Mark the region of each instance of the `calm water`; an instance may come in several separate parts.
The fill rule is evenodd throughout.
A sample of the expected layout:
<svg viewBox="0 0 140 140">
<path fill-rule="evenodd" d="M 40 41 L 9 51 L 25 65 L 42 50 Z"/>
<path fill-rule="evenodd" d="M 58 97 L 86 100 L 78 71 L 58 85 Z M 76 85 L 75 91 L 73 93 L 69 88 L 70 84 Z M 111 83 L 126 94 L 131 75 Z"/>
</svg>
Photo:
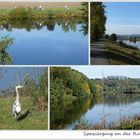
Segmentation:
<svg viewBox="0 0 140 140">
<path fill-rule="evenodd" d="M 7 36 L 7 35 L 12 38 L 14 39 L 13 44 L 11 45 L 5 50 L 8 56 L 6 56 L 11 58 L 11 64 L 33 64 L 33 65 L 37 64 L 58 65 L 62 64 L 64 65 L 77 64 L 81 65 L 82 64 L 88 64 L 88 40 L 85 29 L 85 23 L 82 21 L 71 20 L 67 21 L 48 21 L 50 22 L 42 21 L 10 21 L 5 23 L 5 21 L 0 27 L 0 37 Z"/>
<path fill-rule="evenodd" d="M 37 83 L 39 76 L 40 75 L 41 75 L 46 68 L 42 68 L 36 67 L 38 68 L 29 67 L 31 68 L 25 67 L 27 68 L 23 67 L 22 68 L 20 67 L 16 67 L 12 68 L 14 67 L 7 68 L 9 67 L 3 68 L 1 66 L 0 71 L 0 95 L 1 97 L 4 93 L 3 94 L 3 90 L 9 89 L 10 87 L 11 91 L 15 86 L 16 85 L 21 84 L 22 86 L 24 81 L 25 75 L 27 75 L 28 74 L 30 78 L 35 80 Z"/>
<path fill-rule="evenodd" d="M 78 101 L 70 105 L 69 110 L 66 111 L 66 110 L 63 105 L 58 106 L 61 107 L 57 110 L 54 109 L 51 114 L 52 119 L 51 122 L 51 129 L 74 129 L 75 125 L 81 120 L 85 120 L 93 124 L 101 123 L 104 117 L 105 116 L 106 116 L 106 120 L 108 123 L 115 122 L 120 121 L 118 120 L 122 117 L 120 116 L 125 116 L 126 118 L 134 116 L 136 114 L 140 114 L 140 95 L 126 95 L 126 96 L 117 99 L 116 97 L 105 97 L 102 99 L 87 99 L 80 101 Z"/>
<path fill-rule="evenodd" d="M 140 41 L 136 41 L 136 43 L 132 42 L 131 42 L 128 40 L 123 40 L 123 42 L 129 45 L 140 48 Z"/>
</svg>

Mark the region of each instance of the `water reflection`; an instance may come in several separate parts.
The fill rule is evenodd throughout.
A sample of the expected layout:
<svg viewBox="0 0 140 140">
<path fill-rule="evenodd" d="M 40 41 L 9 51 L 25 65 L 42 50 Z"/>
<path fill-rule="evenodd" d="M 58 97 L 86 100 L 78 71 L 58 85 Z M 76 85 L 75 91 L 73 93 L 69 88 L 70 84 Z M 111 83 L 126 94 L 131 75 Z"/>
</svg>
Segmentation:
<svg viewBox="0 0 140 140">
<path fill-rule="evenodd" d="M 75 64 L 79 64 L 79 65 L 88 63 L 88 38 L 87 40 L 88 24 L 82 19 L 60 19 L 52 20 L 54 19 L 46 20 L 39 19 L 25 20 L 7 20 L 9 19 L 0 21 L 0 37 L 6 36 L 8 35 L 14 39 L 13 44 L 6 48 L 5 48 L 4 52 L 0 51 L 0 64 L 7 64 L 34 65 L 43 64 L 41 65 L 47 64 L 54 65 L 67 64 L 71 65 Z M 32 55 L 32 59 L 30 59 L 31 57 Z"/>
<path fill-rule="evenodd" d="M 128 45 L 135 47 L 140 48 L 140 41 L 133 41 L 135 42 L 128 40 L 124 40 L 122 41 Z"/>
<path fill-rule="evenodd" d="M 76 121 L 80 120 L 81 116 L 85 113 L 91 108 L 94 106 L 93 98 L 84 98 L 86 99 L 81 99 L 77 101 L 71 102 L 71 103 L 67 105 L 64 103 L 60 103 L 58 107 L 58 105 L 53 103 L 52 105 L 51 103 L 51 129 L 62 129 L 66 127 L 66 126 L 68 127 L 67 125 L 72 123 L 76 123 Z"/>
<path fill-rule="evenodd" d="M 57 19 L 53 20 L 54 19 L 45 20 L 39 19 L 35 20 L 37 19 L 33 19 L 27 20 L 29 19 L 24 20 L 20 20 L 16 19 L 12 20 L 13 19 L 6 19 L 8 20 L 0 21 L 0 30 L 4 30 L 4 29 L 8 31 L 12 31 L 14 29 L 27 29 L 25 30 L 29 32 L 33 29 L 35 29 L 39 30 L 43 28 L 44 27 L 48 28 L 47 29 L 47 30 L 52 31 L 55 29 L 55 25 L 56 25 L 60 26 L 63 30 L 65 32 L 69 32 L 71 30 L 75 32 L 76 32 L 76 25 L 79 24 L 81 25 L 81 30 L 86 36 L 88 29 L 88 27 L 87 22 L 82 19 L 69 19 L 65 20 L 61 19 Z"/>
<path fill-rule="evenodd" d="M 74 129 L 77 123 L 82 120 L 84 119 L 84 120 L 94 124 L 101 123 L 102 119 L 102 117 L 107 116 L 108 116 L 106 121 L 109 123 L 116 121 L 117 121 L 120 119 L 120 115 L 123 115 L 127 117 L 131 117 L 136 114 L 140 114 L 139 108 L 140 104 L 140 95 L 126 95 L 122 93 L 123 94 L 115 94 L 118 96 L 113 95 L 109 95 L 109 96 L 106 95 L 99 98 L 95 96 L 92 98 L 88 98 L 79 100 L 72 103 L 70 105 L 60 104 L 59 105 L 51 104 L 51 129 Z"/>
</svg>

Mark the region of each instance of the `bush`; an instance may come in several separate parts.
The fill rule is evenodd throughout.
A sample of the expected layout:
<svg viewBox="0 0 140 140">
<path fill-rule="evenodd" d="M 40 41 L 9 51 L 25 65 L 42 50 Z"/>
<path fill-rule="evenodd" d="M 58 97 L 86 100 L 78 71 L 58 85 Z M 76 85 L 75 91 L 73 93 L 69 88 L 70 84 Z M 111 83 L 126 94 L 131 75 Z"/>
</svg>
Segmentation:
<svg viewBox="0 0 140 140">
<path fill-rule="evenodd" d="M 47 85 L 48 79 L 47 70 L 45 70 L 43 74 L 40 76 L 38 80 L 39 80 L 38 83 L 39 81 L 38 85 L 32 78 L 31 80 L 28 74 L 26 76 L 25 74 L 24 85 L 25 83 L 24 93 L 28 95 L 26 96 L 30 96 L 32 99 L 32 101 L 34 105 L 35 109 L 42 111 L 48 110 L 47 109 L 48 94 L 48 90 Z"/>
<path fill-rule="evenodd" d="M 31 12 L 29 9 L 23 8 L 15 8 L 17 9 L 13 9 L 9 14 L 9 17 L 15 19 L 27 19 L 29 15 L 30 11 Z"/>
<path fill-rule="evenodd" d="M 0 39 L 0 52 L 4 52 L 7 47 L 13 43 L 13 39 L 8 37 L 4 37 Z"/>
</svg>

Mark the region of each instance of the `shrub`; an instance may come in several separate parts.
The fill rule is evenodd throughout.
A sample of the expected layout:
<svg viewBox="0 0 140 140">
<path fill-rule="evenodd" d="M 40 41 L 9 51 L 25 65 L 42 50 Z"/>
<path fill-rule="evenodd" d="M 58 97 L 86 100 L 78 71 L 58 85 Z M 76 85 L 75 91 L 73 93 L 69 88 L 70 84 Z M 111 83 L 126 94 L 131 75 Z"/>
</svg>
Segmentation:
<svg viewBox="0 0 140 140">
<path fill-rule="evenodd" d="M 38 81 L 39 83 L 37 84 L 34 80 L 30 78 L 28 74 L 26 76 L 25 74 L 24 85 L 25 83 L 24 93 L 25 93 L 32 98 L 32 101 L 34 105 L 35 109 L 42 111 L 43 111 L 47 110 L 47 106 L 48 94 L 47 84 L 48 80 L 47 70 L 45 70 L 43 74 L 39 77 Z"/>
<path fill-rule="evenodd" d="M 15 9 L 14 9 L 9 13 L 9 17 L 15 19 L 27 19 L 29 14 L 31 11 L 29 9 L 23 8 L 17 8 Z"/>
</svg>

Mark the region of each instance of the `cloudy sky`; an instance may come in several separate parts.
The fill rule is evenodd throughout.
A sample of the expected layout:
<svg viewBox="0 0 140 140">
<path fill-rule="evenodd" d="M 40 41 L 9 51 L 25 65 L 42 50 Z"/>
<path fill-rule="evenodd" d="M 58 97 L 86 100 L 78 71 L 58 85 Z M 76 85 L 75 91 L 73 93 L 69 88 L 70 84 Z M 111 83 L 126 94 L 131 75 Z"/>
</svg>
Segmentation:
<svg viewBox="0 0 140 140">
<path fill-rule="evenodd" d="M 90 66 L 92 67 L 86 66 L 72 66 L 71 68 L 75 69 L 81 72 L 87 76 L 87 77 L 92 78 L 102 78 L 104 75 L 104 77 L 111 76 L 126 76 L 132 78 L 140 78 L 140 67 L 138 66 Z"/>
</svg>

